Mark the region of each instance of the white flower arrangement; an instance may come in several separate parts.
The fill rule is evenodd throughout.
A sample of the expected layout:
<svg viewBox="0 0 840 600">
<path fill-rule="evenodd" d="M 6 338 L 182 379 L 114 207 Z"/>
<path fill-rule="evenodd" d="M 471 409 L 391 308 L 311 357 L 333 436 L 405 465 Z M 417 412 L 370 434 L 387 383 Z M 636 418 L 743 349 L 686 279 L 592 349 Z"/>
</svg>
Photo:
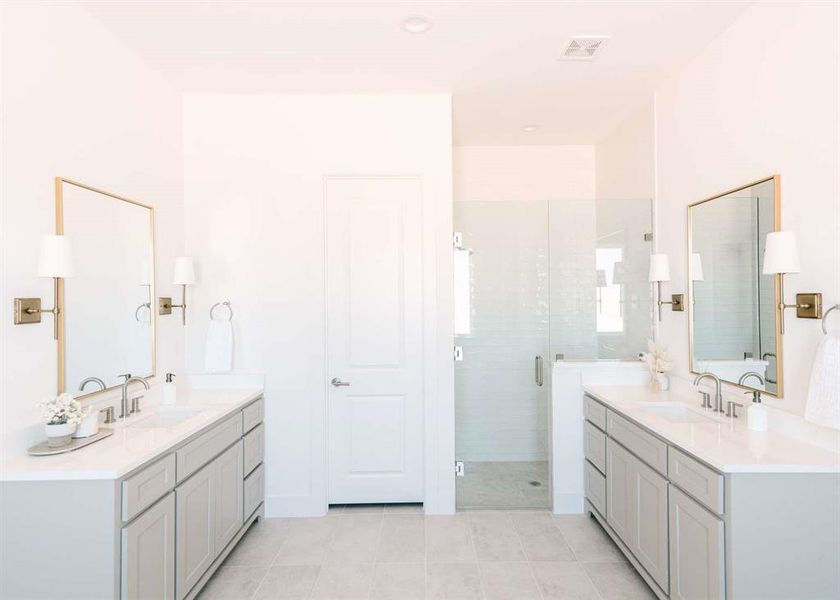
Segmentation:
<svg viewBox="0 0 840 600">
<path fill-rule="evenodd" d="M 674 366 L 674 361 L 669 351 L 652 340 L 648 340 L 648 352 L 642 354 L 642 360 L 650 370 L 652 377 L 659 373 L 666 373 L 672 370 Z"/>
<path fill-rule="evenodd" d="M 50 397 L 39 405 L 43 408 L 42 416 L 46 419 L 46 425 L 60 425 L 65 424 L 78 425 L 86 415 L 89 409 L 83 410 L 79 402 L 73 398 L 71 394 L 67 393 L 63 393 L 55 397 Z"/>
</svg>

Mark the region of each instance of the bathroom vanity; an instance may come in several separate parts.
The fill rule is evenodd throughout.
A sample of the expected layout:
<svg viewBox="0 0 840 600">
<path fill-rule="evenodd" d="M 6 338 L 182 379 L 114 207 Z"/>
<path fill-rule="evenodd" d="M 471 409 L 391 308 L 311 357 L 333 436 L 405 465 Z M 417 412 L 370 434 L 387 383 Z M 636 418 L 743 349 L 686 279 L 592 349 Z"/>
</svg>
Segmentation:
<svg viewBox="0 0 840 600">
<path fill-rule="evenodd" d="M 604 527 L 659 598 L 704 599 L 837 598 L 840 594 L 840 454 L 772 431 L 756 433 L 745 428 L 745 418 L 731 419 L 700 409 L 674 393 L 654 393 L 646 386 L 593 386 L 584 387 L 585 509 Z"/>
<path fill-rule="evenodd" d="M 0 576 L 0 592 L 6 598 L 77 598 L 86 600 L 112 598 L 178 600 L 195 597 L 248 528 L 263 515 L 264 481 L 264 438 L 262 390 L 185 390 L 176 405 L 143 407 L 142 412 L 116 424 L 113 436 L 72 453 L 46 457 L 6 456 L 0 471 L 0 525 L 5 569 Z"/>
</svg>

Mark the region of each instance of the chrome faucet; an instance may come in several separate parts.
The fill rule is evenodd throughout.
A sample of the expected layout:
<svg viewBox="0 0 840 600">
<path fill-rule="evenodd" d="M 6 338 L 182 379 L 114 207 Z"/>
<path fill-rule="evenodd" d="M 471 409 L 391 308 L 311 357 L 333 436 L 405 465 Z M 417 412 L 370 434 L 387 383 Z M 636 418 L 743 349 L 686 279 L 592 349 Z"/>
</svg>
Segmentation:
<svg viewBox="0 0 840 600">
<path fill-rule="evenodd" d="M 121 412 L 118 418 L 127 418 L 131 413 L 139 411 L 139 403 L 135 403 L 135 405 L 130 412 L 129 410 L 128 401 L 128 388 L 131 383 L 135 381 L 142 383 L 147 391 L 151 388 L 145 379 L 135 376 L 127 377 L 122 385 Z"/>
<path fill-rule="evenodd" d="M 85 386 L 89 383 L 95 383 L 99 386 L 100 390 L 105 390 L 107 386 L 102 379 L 95 377 L 88 377 L 82 381 L 79 385 L 79 391 L 84 391 Z"/>
<path fill-rule="evenodd" d="M 715 383 L 715 398 L 713 410 L 716 412 L 724 412 L 722 408 L 722 401 L 721 382 L 718 376 L 710 372 L 705 372 L 695 377 L 694 384 L 696 387 L 703 378 L 712 378 Z"/>
</svg>

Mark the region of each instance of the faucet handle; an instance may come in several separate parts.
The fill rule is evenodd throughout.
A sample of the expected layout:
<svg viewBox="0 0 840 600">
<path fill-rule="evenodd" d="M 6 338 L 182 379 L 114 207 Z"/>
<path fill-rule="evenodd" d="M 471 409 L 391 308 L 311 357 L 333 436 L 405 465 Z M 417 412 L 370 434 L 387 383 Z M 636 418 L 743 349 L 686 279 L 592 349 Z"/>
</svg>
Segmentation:
<svg viewBox="0 0 840 600">
<path fill-rule="evenodd" d="M 130 412 L 132 414 L 141 412 L 140 401 L 143 397 L 142 395 L 131 398 L 131 407 Z"/>
<path fill-rule="evenodd" d="M 701 408 L 712 408 L 711 400 L 710 397 L 710 393 L 700 390 L 700 394 L 702 399 Z"/>
<path fill-rule="evenodd" d="M 737 409 L 743 407 L 743 404 L 735 402 L 730 400 L 731 401 L 727 401 L 727 407 L 726 416 L 733 418 L 738 418 Z"/>
<path fill-rule="evenodd" d="M 113 424 L 116 420 L 114 416 L 114 406 L 109 406 L 99 411 L 100 414 L 104 413 L 105 415 L 104 424 Z"/>
</svg>

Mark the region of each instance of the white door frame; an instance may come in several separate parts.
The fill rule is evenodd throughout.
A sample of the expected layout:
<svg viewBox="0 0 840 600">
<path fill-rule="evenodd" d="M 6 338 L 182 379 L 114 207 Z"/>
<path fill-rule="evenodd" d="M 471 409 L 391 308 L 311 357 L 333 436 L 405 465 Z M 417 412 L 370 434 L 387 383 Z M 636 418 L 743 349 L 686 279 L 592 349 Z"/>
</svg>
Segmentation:
<svg viewBox="0 0 840 600">
<path fill-rule="evenodd" d="M 420 181 L 422 194 L 423 348 L 424 363 L 423 370 L 424 509 L 427 514 L 451 514 L 455 513 L 454 434 L 455 417 L 454 412 L 453 316 L 452 247 L 452 195 L 451 178 L 438 179 L 418 174 L 388 173 L 367 173 L 363 174 L 333 174 L 323 176 L 323 252 L 326 259 L 329 232 L 327 222 L 327 185 L 330 180 L 343 179 L 411 179 Z M 322 424 L 323 438 L 320 450 L 324 459 L 324 467 L 322 471 L 324 496 L 323 513 L 327 513 L 329 500 L 328 429 L 328 330 L 324 327 L 324 347 Z M 324 266 L 324 322 L 327 323 L 327 289 L 328 265 Z"/>
</svg>

